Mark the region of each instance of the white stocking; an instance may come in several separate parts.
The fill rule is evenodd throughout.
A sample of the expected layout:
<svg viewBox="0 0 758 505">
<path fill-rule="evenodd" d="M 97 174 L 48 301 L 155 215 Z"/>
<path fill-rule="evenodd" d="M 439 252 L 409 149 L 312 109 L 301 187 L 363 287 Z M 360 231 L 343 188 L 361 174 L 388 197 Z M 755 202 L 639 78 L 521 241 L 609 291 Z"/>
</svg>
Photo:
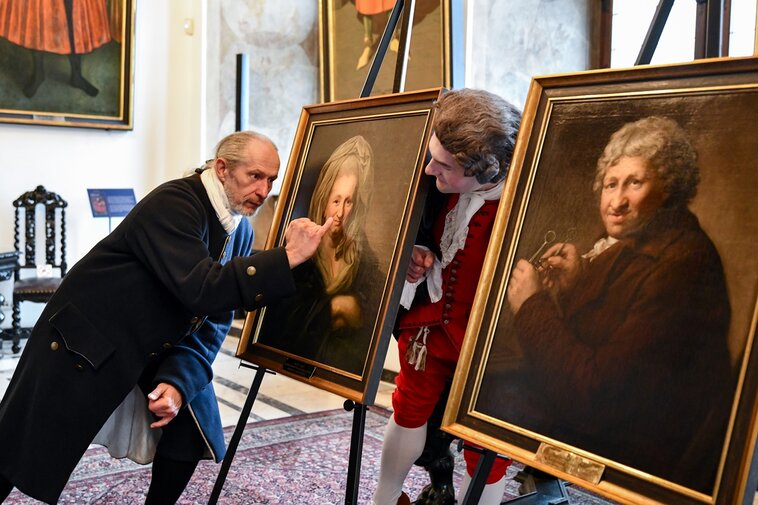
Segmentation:
<svg viewBox="0 0 758 505">
<path fill-rule="evenodd" d="M 405 428 L 397 425 L 392 415 L 387 424 L 383 444 L 378 485 L 373 497 L 373 505 L 395 505 L 401 494 L 404 481 L 413 464 L 422 454 L 426 440 L 426 424 L 416 428 Z"/>
<path fill-rule="evenodd" d="M 485 485 L 479 500 L 478 505 L 500 505 L 502 501 L 506 482 L 505 475 L 502 478 L 494 483 Z M 457 504 L 462 504 L 464 498 L 472 479 L 468 474 L 469 473 L 465 471 L 457 499 Z"/>
</svg>

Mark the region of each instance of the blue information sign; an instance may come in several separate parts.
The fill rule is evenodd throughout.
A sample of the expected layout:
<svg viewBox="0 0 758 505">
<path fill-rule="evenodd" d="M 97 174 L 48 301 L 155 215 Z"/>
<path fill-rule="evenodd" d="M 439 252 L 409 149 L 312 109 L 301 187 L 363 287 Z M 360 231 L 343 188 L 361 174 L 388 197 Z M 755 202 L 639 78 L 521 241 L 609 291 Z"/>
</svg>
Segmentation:
<svg viewBox="0 0 758 505">
<path fill-rule="evenodd" d="M 93 217 L 124 217 L 136 205 L 136 199 L 132 188 L 126 188 L 124 189 L 87 189 Z"/>
</svg>

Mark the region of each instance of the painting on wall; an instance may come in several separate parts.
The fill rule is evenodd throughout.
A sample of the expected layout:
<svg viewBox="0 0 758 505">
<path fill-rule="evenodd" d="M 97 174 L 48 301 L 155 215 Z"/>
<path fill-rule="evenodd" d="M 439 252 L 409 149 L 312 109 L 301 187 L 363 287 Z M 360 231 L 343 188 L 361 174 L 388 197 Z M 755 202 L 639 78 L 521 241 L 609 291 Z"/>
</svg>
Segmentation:
<svg viewBox="0 0 758 505">
<path fill-rule="evenodd" d="M 0 4 L 0 122 L 112 129 L 132 129 L 132 100 L 135 0 L 62 0 L 55 2 L 28 2 L 24 0 L 2 0 Z"/>
<path fill-rule="evenodd" d="M 322 102 L 357 98 L 360 94 L 390 13 L 395 5 L 395 0 L 320 0 L 320 53 Z M 416 0 L 411 31 L 411 40 L 405 87 L 405 91 L 425 89 L 442 86 L 450 88 L 462 75 L 462 59 L 460 55 L 462 47 L 462 0 Z M 387 94 L 393 92 L 394 74 L 402 22 L 398 22 L 372 91 L 372 95 Z"/>
<path fill-rule="evenodd" d="M 427 190 L 428 178 L 423 176 L 428 140 L 431 134 L 433 106 L 442 89 L 427 90 L 308 106 L 303 109 L 291 157 L 265 248 L 284 246 L 286 226 L 294 219 L 306 217 L 319 224 L 333 220 L 314 257 L 293 269 L 296 293 L 248 315 L 238 349 L 239 357 L 365 405 L 372 404 L 377 390 L 411 251 Z"/>
<path fill-rule="evenodd" d="M 541 77 L 533 79 L 511 172 L 495 226 L 445 417 L 444 430 L 623 503 L 742 503 L 758 427 L 758 352 L 754 343 L 758 310 L 758 259 L 743 254 L 758 242 L 758 178 L 753 157 L 758 145 L 758 58 L 703 60 L 687 64 Z"/>
</svg>

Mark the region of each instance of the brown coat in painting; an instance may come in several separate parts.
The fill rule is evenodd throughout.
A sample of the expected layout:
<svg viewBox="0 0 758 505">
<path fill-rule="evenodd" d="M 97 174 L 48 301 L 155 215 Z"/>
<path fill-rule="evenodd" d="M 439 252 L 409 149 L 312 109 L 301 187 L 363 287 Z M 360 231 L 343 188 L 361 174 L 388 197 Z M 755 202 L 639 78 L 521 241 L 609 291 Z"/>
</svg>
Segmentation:
<svg viewBox="0 0 758 505">
<path fill-rule="evenodd" d="M 529 363 L 529 383 L 534 387 L 535 401 L 544 402 L 545 425 L 536 428 L 545 434 L 595 454 L 693 488 L 710 492 L 724 439 L 732 394 L 733 378 L 727 344 L 730 310 L 721 260 L 713 244 L 700 227 L 696 217 L 687 210 L 664 210 L 635 238 L 620 241 L 588 263 L 576 287 L 556 303 L 544 291 L 526 300 L 515 319 L 516 331 Z"/>
</svg>

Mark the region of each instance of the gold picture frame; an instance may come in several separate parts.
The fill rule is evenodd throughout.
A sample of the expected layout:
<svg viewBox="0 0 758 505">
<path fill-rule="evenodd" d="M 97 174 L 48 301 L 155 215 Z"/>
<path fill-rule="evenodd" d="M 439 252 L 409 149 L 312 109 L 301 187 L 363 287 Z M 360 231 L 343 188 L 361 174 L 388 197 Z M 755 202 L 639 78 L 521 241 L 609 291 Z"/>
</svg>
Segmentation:
<svg viewBox="0 0 758 505">
<path fill-rule="evenodd" d="M 55 3 L 55 8 L 42 8 L 40 3 L 8 0 L 0 8 L 0 122 L 25 124 L 129 130 L 133 128 L 134 25 L 136 0 L 102 0 L 98 2 L 72 2 L 68 0 Z"/>
<path fill-rule="evenodd" d="M 741 253 L 758 242 L 758 176 L 753 158 L 758 146 L 758 58 L 723 58 L 684 64 L 537 77 L 532 80 L 510 176 L 500 205 L 443 423 L 445 431 L 623 503 L 682 503 L 739 504 L 756 489 L 747 488 L 758 428 L 758 352 L 754 344 L 758 314 L 758 260 Z M 665 117 L 679 125 L 697 152 L 701 183 L 687 209 L 717 250 L 722 291 L 710 290 L 706 283 L 685 289 L 686 282 L 704 278 L 698 269 L 677 273 L 673 266 L 658 273 L 668 280 L 651 288 L 655 273 L 643 278 L 642 269 L 621 289 L 613 284 L 631 271 L 620 262 L 631 249 L 624 241 L 591 268 L 587 264 L 570 287 L 538 291 L 514 306 L 510 287 L 519 277 L 514 269 L 532 270 L 522 259 L 539 262 L 546 242 L 553 242 L 556 255 L 569 243 L 581 253 L 602 245 L 597 239 L 605 232 L 598 211 L 599 196 L 593 194 L 596 165 L 610 136 L 622 127 L 652 116 Z M 589 317 L 606 309 L 614 311 L 589 325 Z M 548 261 L 535 268 L 545 278 L 552 267 Z M 695 300 L 715 313 L 693 312 Z M 672 326 L 668 316 L 686 314 Z M 605 191 L 606 178 L 601 179 L 596 191 Z M 720 323 L 706 327 L 709 316 Z M 629 300 L 612 297 L 622 291 Z"/>
<path fill-rule="evenodd" d="M 433 116 L 433 103 L 439 98 L 441 87 L 428 90 L 307 106 L 302 111 L 289 163 L 265 248 L 283 246 L 285 228 L 294 219 L 306 216 L 319 223 L 332 216 L 335 221 L 315 256 L 292 271 L 298 293 L 247 315 L 237 352 L 238 357 L 365 405 L 372 405 L 377 390 L 405 276 L 406 269 L 428 186 L 428 179 L 423 173 Z M 351 189 L 338 189 L 343 167 L 350 163 L 356 164 L 347 179 L 352 181 Z M 351 211 L 331 211 L 329 205 L 336 197 L 349 202 Z M 342 253 L 327 253 L 330 244 L 338 244 Z M 345 261 L 333 267 L 330 260 L 338 255 Z"/>
<path fill-rule="evenodd" d="M 319 0 L 319 40 L 321 95 L 322 102 L 350 99 L 360 96 L 375 51 L 387 22 L 388 16 L 394 4 L 392 0 L 375 0 L 377 13 L 363 15 L 358 10 L 356 0 Z M 463 0 L 416 0 L 406 81 L 404 90 L 408 91 L 439 87 L 451 88 L 462 83 L 463 69 L 462 42 L 463 32 Z M 372 95 L 388 94 L 393 92 L 394 73 L 397 55 L 397 40 L 402 22 L 401 18 L 372 90 Z"/>
</svg>

